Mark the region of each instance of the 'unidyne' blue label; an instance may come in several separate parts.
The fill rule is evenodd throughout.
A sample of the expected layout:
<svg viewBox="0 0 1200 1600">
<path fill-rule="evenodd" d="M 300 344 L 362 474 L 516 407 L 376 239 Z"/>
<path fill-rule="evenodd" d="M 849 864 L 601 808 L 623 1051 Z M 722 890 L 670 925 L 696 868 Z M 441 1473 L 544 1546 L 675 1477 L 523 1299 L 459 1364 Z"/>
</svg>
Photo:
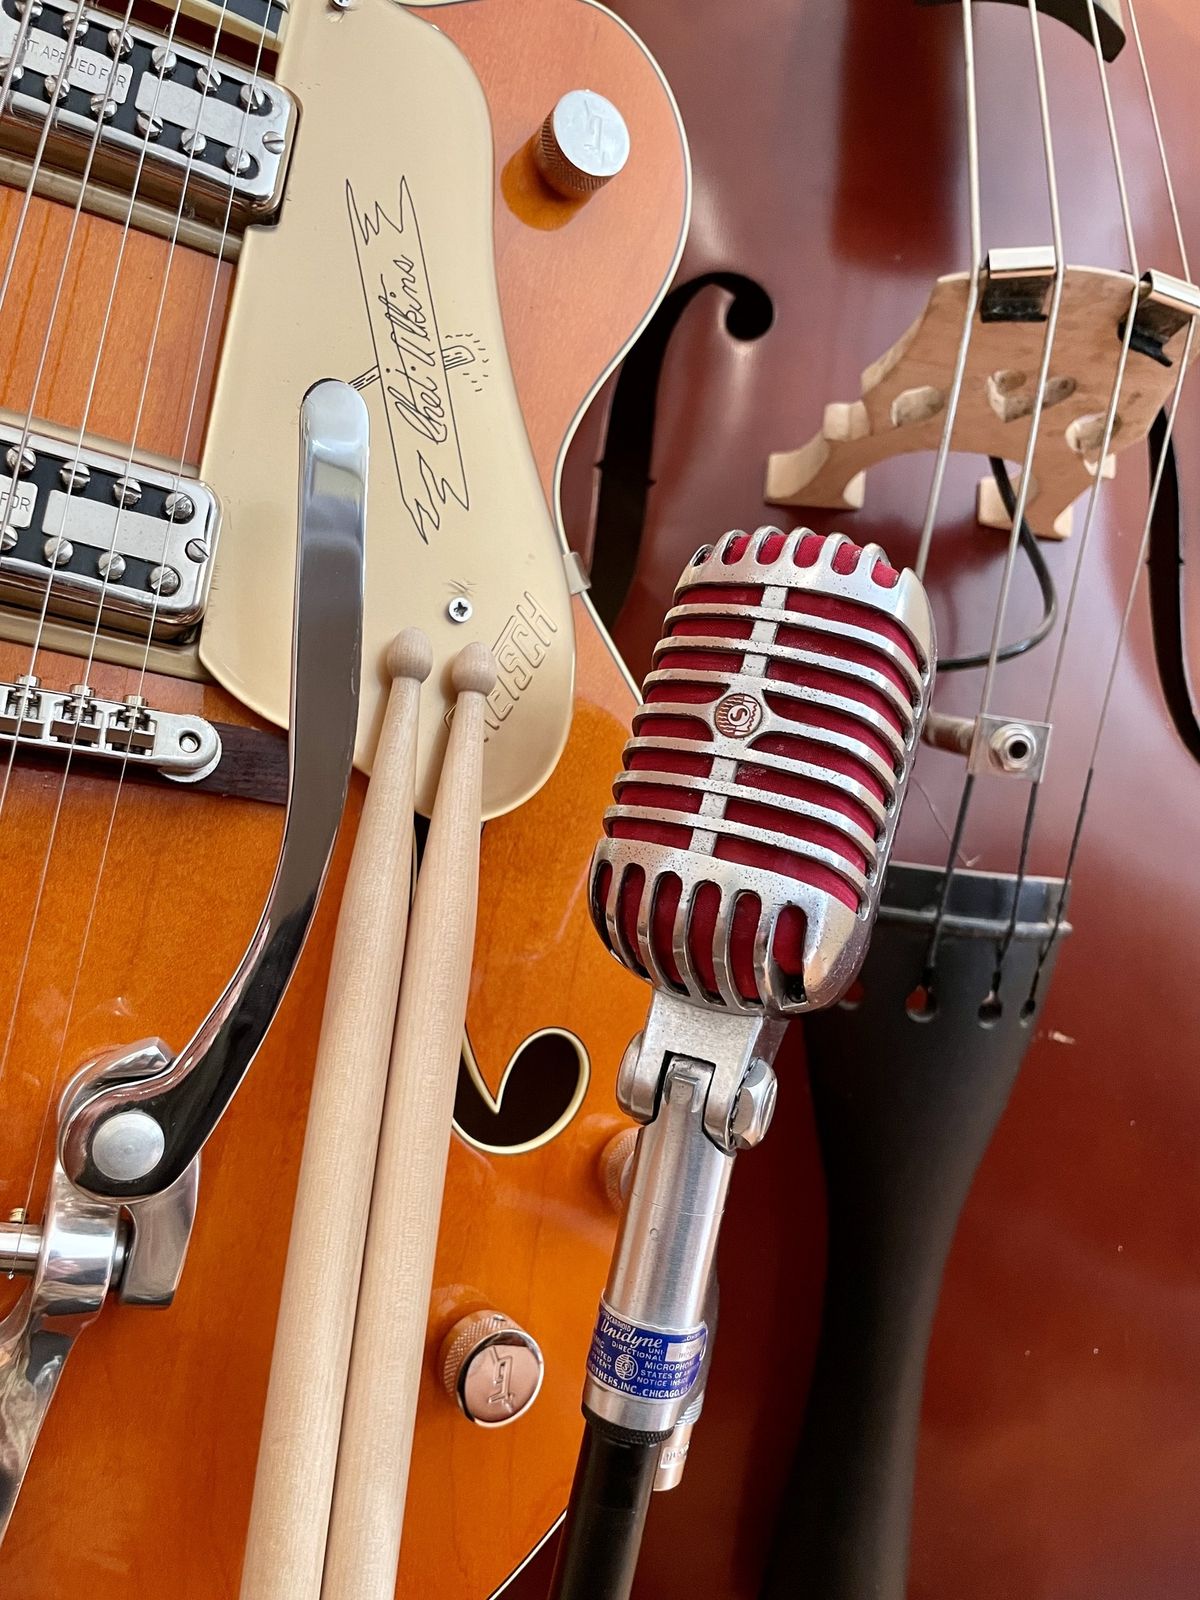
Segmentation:
<svg viewBox="0 0 1200 1600">
<path fill-rule="evenodd" d="M 645 1400 L 671 1400 L 683 1398 L 691 1390 L 700 1370 L 708 1332 L 704 1324 L 688 1330 L 667 1332 L 639 1326 L 615 1314 L 602 1301 L 587 1360 L 587 1370 L 594 1379 L 616 1392 Z"/>
</svg>

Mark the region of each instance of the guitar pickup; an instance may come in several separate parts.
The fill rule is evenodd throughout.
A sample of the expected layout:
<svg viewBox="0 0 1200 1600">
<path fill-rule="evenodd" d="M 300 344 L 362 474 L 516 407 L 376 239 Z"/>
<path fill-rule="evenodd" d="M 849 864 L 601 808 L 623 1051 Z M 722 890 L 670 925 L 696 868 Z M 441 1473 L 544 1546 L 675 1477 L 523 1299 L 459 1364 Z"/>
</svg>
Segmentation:
<svg viewBox="0 0 1200 1600">
<path fill-rule="evenodd" d="M 78 175 L 90 166 L 89 178 L 143 199 L 240 231 L 252 223 L 270 220 L 279 209 L 297 117 L 296 101 L 280 86 L 247 68 L 175 41 L 168 45 L 161 34 L 89 7 L 77 21 L 74 0 L 0 0 L 0 70 L 7 72 L 15 53 L 10 99 L 0 120 L 0 149 L 23 158 L 33 152 L 50 116 L 53 120 L 40 165 Z"/>
<path fill-rule="evenodd" d="M 98 606 L 107 625 L 162 641 L 185 637 L 203 614 L 218 523 L 217 499 L 204 484 L 170 471 L 109 455 L 0 423 L 0 596 L 51 615 L 95 622 Z"/>
</svg>

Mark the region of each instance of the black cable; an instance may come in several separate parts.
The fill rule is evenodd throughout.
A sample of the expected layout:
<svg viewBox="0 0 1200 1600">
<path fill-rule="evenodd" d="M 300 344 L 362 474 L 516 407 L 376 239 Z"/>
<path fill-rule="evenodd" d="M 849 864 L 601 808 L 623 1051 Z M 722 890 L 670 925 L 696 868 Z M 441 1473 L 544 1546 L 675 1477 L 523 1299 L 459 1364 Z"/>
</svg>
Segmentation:
<svg viewBox="0 0 1200 1600">
<path fill-rule="evenodd" d="M 671 1435 L 634 1434 L 596 1418 L 584 1407 L 586 1426 L 560 1542 L 549 1600 L 629 1600 L 662 1445 Z M 703 1403 L 716 1336 L 719 1302 L 716 1268 L 710 1274 L 704 1306 L 704 1321 L 708 1334 L 701 1366 L 680 1419 L 697 1420 L 689 1414 L 697 1397 Z"/>
<path fill-rule="evenodd" d="M 632 1587 L 662 1441 L 641 1442 L 615 1436 L 588 1415 L 550 1592 L 550 1600 L 628 1600 Z"/>
<path fill-rule="evenodd" d="M 1032 633 L 1000 648 L 997 655 L 997 662 L 1008 661 L 1028 652 L 1045 639 L 1055 626 L 1058 610 L 1057 596 L 1054 582 L 1035 537 L 1023 517 L 1018 537 L 1019 546 L 1026 555 L 1039 587 L 1043 605 L 1042 619 Z M 1004 461 L 995 457 L 989 457 L 991 468 L 1006 511 L 1010 518 L 1015 514 L 1016 499 Z M 988 663 L 991 651 L 983 651 L 969 655 L 939 659 L 938 672 L 950 672 L 985 667 Z"/>
<path fill-rule="evenodd" d="M 1148 555 L 1149 597 L 1153 645 L 1161 686 L 1176 732 L 1193 758 L 1200 762 L 1200 712 L 1190 667 L 1186 636 L 1186 588 L 1184 578 L 1185 544 L 1178 473 L 1173 440 L 1168 439 L 1165 413 L 1160 412 L 1151 427 L 1148 439 L 1152 483 L 1165 447 L 1166 454 L 1151 526 Z"/>
</svg>

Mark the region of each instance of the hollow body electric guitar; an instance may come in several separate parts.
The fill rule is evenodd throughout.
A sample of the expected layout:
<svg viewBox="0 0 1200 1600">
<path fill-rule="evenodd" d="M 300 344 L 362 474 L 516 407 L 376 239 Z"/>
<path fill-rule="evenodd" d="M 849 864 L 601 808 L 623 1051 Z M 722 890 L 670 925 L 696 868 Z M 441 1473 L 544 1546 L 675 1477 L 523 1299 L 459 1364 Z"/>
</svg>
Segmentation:
<svg viewBox="0 0 1200 1600">
<path fill-rule="evenodd" d="M 942 652 L 931 727 L 938 744 L 920 755 L 860 992 L 804 1031 L 812 1117 L 788 1081 L 804 1071 L 798 1028 L 778 1058 L 780 1122 L 732 1195 L 720 1261 L 722 1314 L 706 1404 L 681 1490 L 652 1509 L 637 1592 L 930 1600 L 1190 1594 L 1197 1556 L 1195 1251 L 1179 1221 L 1195 1214 L 1200 1107 L 1192 1065 L 1200 1027 L 1188 951 L 1195 922 L 1196 744 L 1179 623 L 1195 605 L 1173 512 L 1174 472 L 1147 467 L 1148 431 L 1161 414 L 1173 423 L 1184 508 L 1195 488 L 1195 186 L 1184 179 L 1194 141 L 1195 10 L 1169 0 L 944 5 L 825 0 L 755 6 L 753 26 L 727 8 L 620 0 L 669 71 L 694 134 L 708 226 L 692 236 L 677 285 L 615 386 L 604 438 L 573 458 L 596 502 L 593 590 L 633 671 L 642 670 L 697 523 L 797 522 L 880 543 L 925 574 Z M 629 548 L 630 508 L 645 507 L 641 547 Z"/>
<path fill-rule="evenodd" d="M 383 710 L 385 647 L 402 626 L 418 625 L 433 644 L 417 754 L 417 809 L 431 805 L 453 702 L 448 664 L 470 640 L 489 646 L 499 669 L 485 717 L 479 934 L 418 1417 L 399 1593 L 473 1597 L 494 1592 L 550 1528 L 565 1502 L 577 1434 L 577 1369 L 616 1220 L 597 1163 L 615 1130 L 611 1077 L 640 1005 L 634 981 L 598 990 L 581 874 L 593 815 L 618 756 L 633 696 L 591 613 L 555 525 L 559 460 L 579 410 L 664 291 L 680 249 L 689 196 L 686 148 L 672 98 L 654 62 L 626 26 L 589 0 L 475 0 L 421 9 L 386 0 L 210 0 L 82 8 L 52 0 L 0 2 L 0 304 L 0 496 L 0 847 L 2 858 L 0 1257 L 10 1272 L 0 1343 L 0 1588 L 25 1600 L 50 1600 L 75 1583 L 102 1597 L 166 1591 L 200 1600 L 237 1594 L 275 1317 L 337 899 Z M 477 1310 L 502 1312 L 539 1345 L 546 1378 L 534 1409 L 504 1430 L 474 1427 L 438 1362 L 448 1332 Z M 355 384 L 371 419 L 360 670 L 353 542 L 327 550 L 329 526 L 355 522 L 355 467 L 305 422 L 297 543 L 297 420 L 306 390 L 330 376 Z M 359 774 L 303 960 L 272 1023 L 319 888 L 353 748 Z M 269 1023 L 232 1113 L 216 1126 Z"/>
</svg>

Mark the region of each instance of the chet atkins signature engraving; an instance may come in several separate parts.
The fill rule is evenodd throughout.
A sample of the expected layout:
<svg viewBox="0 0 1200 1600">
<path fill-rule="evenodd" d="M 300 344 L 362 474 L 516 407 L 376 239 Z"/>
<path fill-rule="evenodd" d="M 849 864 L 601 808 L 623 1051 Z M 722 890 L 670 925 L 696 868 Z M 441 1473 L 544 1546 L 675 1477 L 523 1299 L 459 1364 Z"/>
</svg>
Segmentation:
<svg viewBox="0 0 1200 1600">
<path fill-rule="evenodd" d="M 353 381 L 360 391 L 380 381 L 386 402 L 385 413 L 401 496 L 417 531 L 425 543 L 442 525 L 443 514 L 450 502 L 470 511 L 469 489 L 449 381 L 450 372 L 488 358 L 466 342 L 442 344 L 414 202 L 406 178 L 401 178 L 395 205 L 387 209 L 379 199 L 362 205 L 347 179 L 346 198 L 376 365 Z"/>
</svg>

